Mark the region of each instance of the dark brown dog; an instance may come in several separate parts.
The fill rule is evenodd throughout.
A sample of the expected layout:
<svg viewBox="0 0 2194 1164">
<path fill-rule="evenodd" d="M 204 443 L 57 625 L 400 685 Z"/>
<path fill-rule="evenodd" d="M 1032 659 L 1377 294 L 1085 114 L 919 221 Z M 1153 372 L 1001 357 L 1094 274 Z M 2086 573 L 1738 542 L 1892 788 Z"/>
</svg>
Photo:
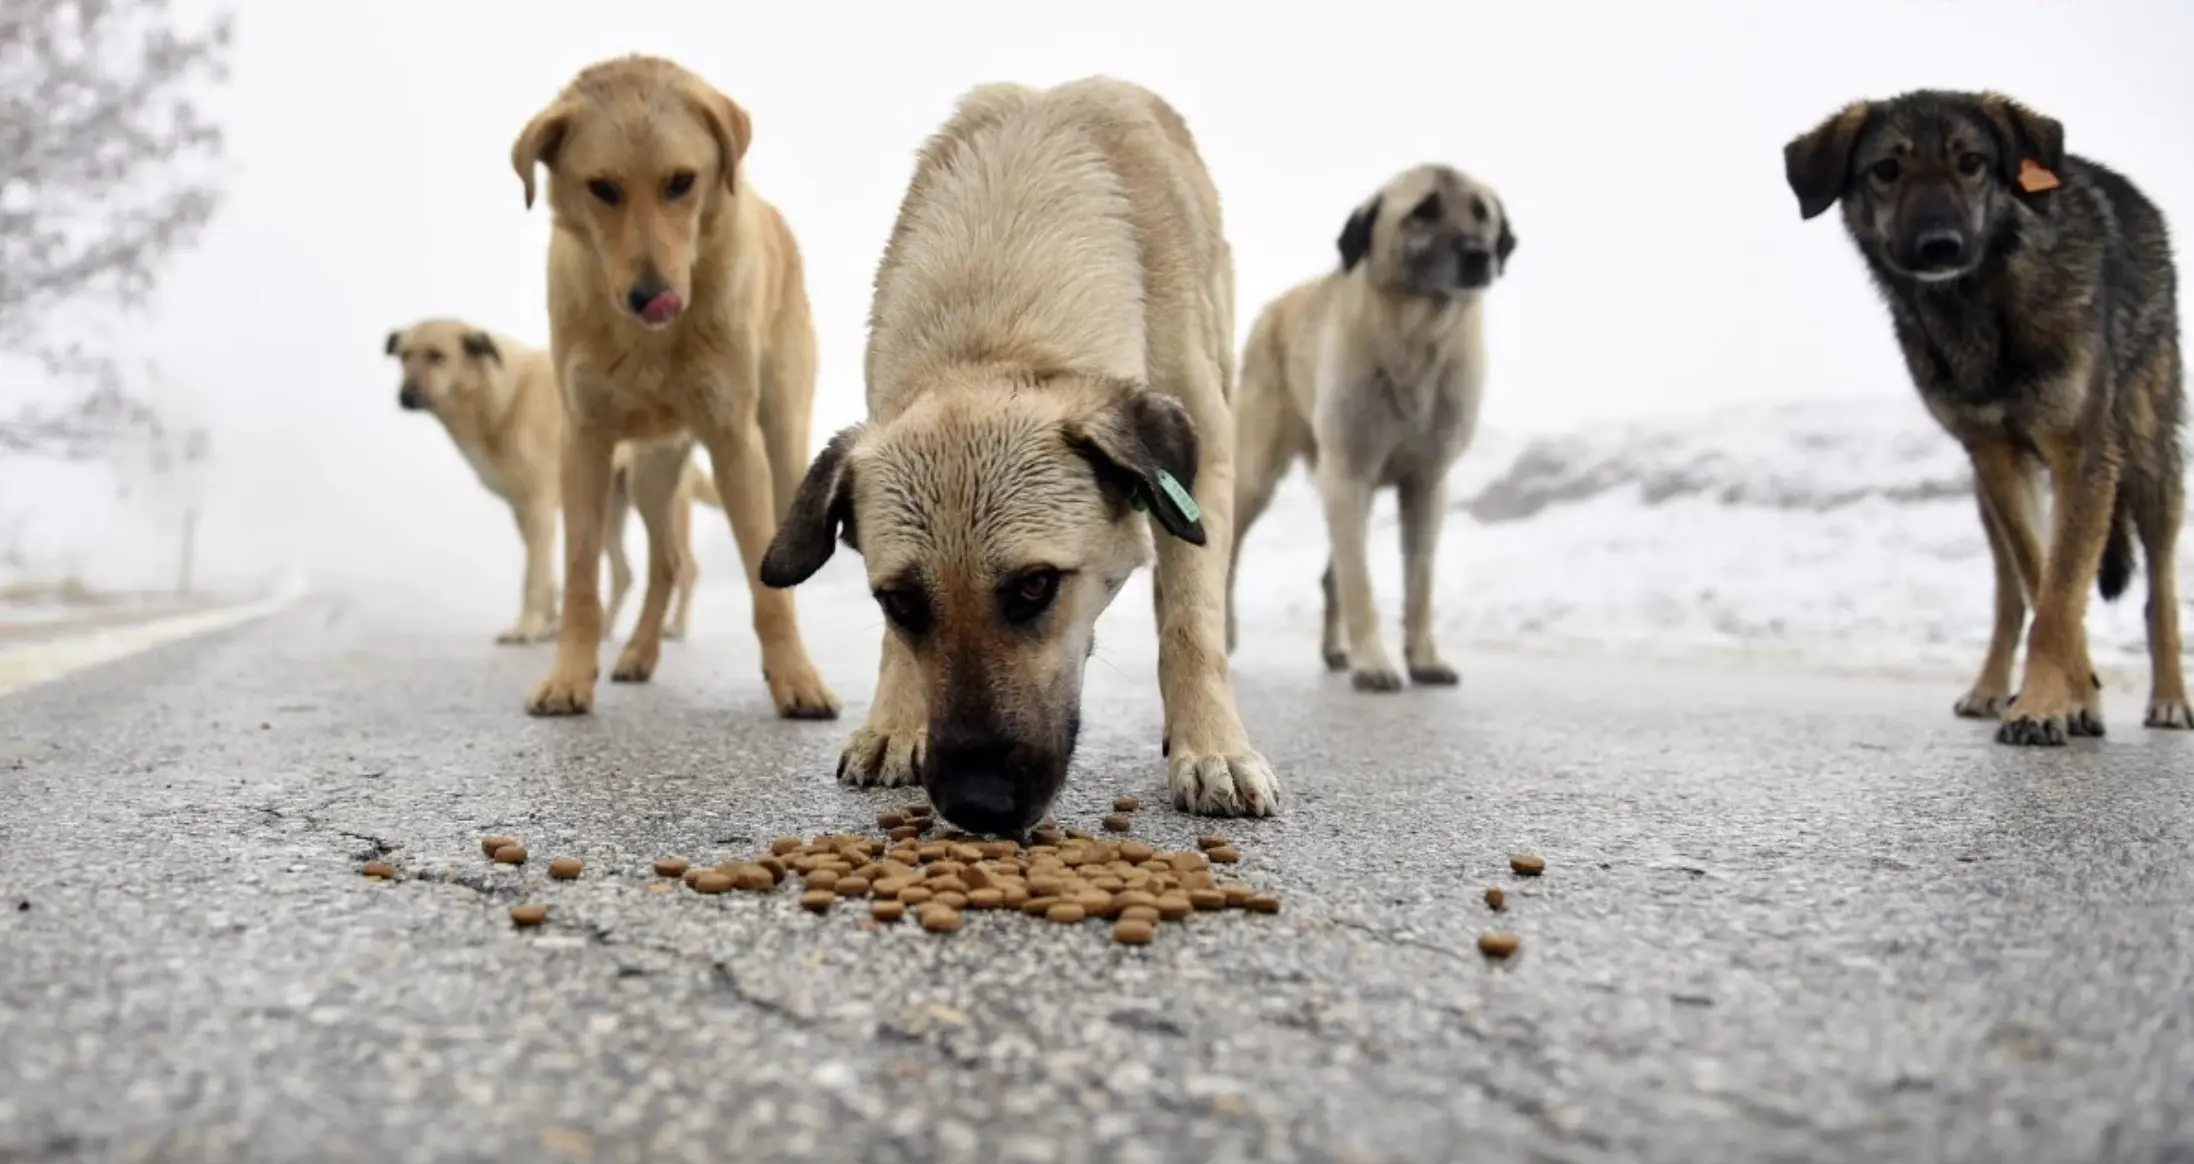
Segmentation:
<svg viewBox="0 0 2194 1164">
<path fill-rule="evenodd" d="M 1981 674 L 1956 709 L 1961 716 L 2003 718 L 1996 739 L 2009 744 L 2063 744 L 2069 736 L 2103 734 L 2100 685 L 2089 660 L 2084 625 L 2088 586 L 2115 600 L 2129 584 L 2137 533 L 2147 560 L 2152 691 L 2145 722 L 2152 727 L 2194 729 L 2181 669 L 2173 552 L 2184 509 L 2179 427 L 2185 395 L 2172 255 L 2161 213 L 2124 176 L 2064 150 L 2063 126 L 1999 94 L 1917 91 L 1883 102 L 1855 102 L 1785 147 L 1786 176 L 1808 220 L 1841 203 L 1846 227 L 1888 305 L 1906 362 L 1927 408 L 1968 451 L 1996 571 L 1995 629 Z M 2039 469 L 2049 470 L 2051 534 L 2043 548 L 2032 504 Z M 2011 667 L 2029 604 L 2034 612 L 2023 680 L 2012 697 Z"/>
</svg>

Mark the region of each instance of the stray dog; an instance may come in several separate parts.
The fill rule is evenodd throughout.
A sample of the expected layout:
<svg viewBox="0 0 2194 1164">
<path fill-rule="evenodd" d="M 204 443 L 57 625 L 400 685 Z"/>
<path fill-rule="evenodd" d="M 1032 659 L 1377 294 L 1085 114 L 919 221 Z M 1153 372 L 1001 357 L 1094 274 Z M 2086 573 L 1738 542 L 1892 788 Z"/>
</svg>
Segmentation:
<svg viewBox="0 0 2194 1164">
<path fill-rule="evenodd" d="M 1905 361 L 1926 407 L 1968 453 L 1995 571 L 1994 631 L 1978 680 L 1954 708 L 1961 717 L 2000 718 L 1999 743 L 2052 745 L 2104 731 L 2100 685 L 2089 659 L 2084 626 L 2088 587 L 2115 600 L 2131 580 L 2136 534 L 2147 557 L 2152 691 L 2145 722 L 2153 728 L 2194 728 L 2181 671 L 2174 555 L 2184 504 L 2179 428 L 2184 406 L 2184 368 L 2176 315 L 2174 266 L 2161 213 L 2127 179 L 2095 162 L 2065 152 L 2062 125 L 1998 94 L 1915 91 L 1887 101 L 1853 103 L 1785 146 L 1786 176 L 1806 220 L 1841 202 L 1844 222 L 1889 309 Z M 2051 482 L 2050 537 L 2041 542 L 2032 503 L 2041 468 Z M 2029 604 L 2033 611 L 2024 674 L 2014 697 L 2010 673 Z"/>
<path fill-rule="evenodd" d="M 1232 269 L 1215 190 L 1183 119 L 1157 95 L 1126 82 L 1094 76 L 1042 91 L 1011 83 L 976 86 L 922 150 L 876 276 L 866 360 L 868 420 L 836 434 L 808 471 L 761 572 L 767 586 L 796 586 L 826 563 L 838 533 L 859 554 L 887 622 L 876 701 L 839 760 L 840 778 L 857 785 L 922 783 L 943 817 L 971 831 L 1012 835 L 1038 822 L 1062 786 L 1077 742 L 1083 676 L 1097 618 L 1155 549 L 1160 682 L 1173 803 L 1207 814 L 1270 814 L 1280 789 L 1268 762 L 1251 748 L 1236 707 L 1224 650 L 1223 593 L 1232 529 Z"/>
<path fill-rule="evenodd" d="M 719 496 L 747 571 L 763 674 L 779 716 L 834 719 L 839 704 L 809 661 L 790 594 L 759 585 L 760 564 L 805 465 L 815 374 L 815 343 L 798 247 L 784 218 L 751 187 L 739 167 L 751 137 L 749 117 L 736 103 L 683 68 L 660 58 L 628 55 L 584 68 L 517 136 L 510 155 L 531 207 L 536 166 L 545 167 L 553 218 L 549 287 L 551 348 L 568 414 L 561 471 L 566 537 L 566 596 L 555 664 L 526 700 L 533 715 L 585 714 L 593 704 L 602 613 L 595 579 L 617 441 L 652 441 L 633 457 L 630 490 L 650 537 L 650 567 L 639 627 L 612 670 L 614 681 L 646 681 L 659 661 L 659 623 L 677 572 L 668 537 L 676 486 L 694 439 L 707 447 Z"/>
<path fill-rule="evenodd" d="M 558 508 L 558 464 L 565 422 L 548 353 L 454 319 L 437 317 L 389 333 L 384 350 L 403 367 L 397 403 L 405 410 L 432 412 L 486 488 L 510 506 L 526 550 L 520 618 L 495 640 L 506 645 L 537 642 L 555 633 L 558 594 L 551 567 Z M 677 640 L 685 635 L 698 569 L 690 551 L 690 513 L 693 500 L 721 509 L 713 484 L 690 462 L 684 469 L 675 502 L 672 531 L 678 567 L 676 603 L 662 637 Z M 614 484 L 604 516 L 613 588 L 604 630 L 614 623 L 630 584 L 631 573 L 623 543 L 633 446 L 621 445 L 616 449 Z"/>
<path fill-rule="evenodd" d="M 1323 505 L 1331 552 L 1324 576 L 1323 655 L 1329 670 L 1350 669 L 1357 690 L 1388 693 L 1403 688 L 1379 634 L 1366 552 L 1368 518 L 1376 490 L 1391 486 L 1397 493 L 1405 574 L 1405 660 L 1412 682 L 1453 686 L 1459 677 L 1441 658 L 1433 638 L 1433 574 L 1437 542 L 1446 511 L 1446 474 L 1475 434 L 1485 372 L 1482 294 L 1504 271 L 1517 243 L 1505 206 L 1491 189 L 1445 165 L 1426 164 L 1399 173 L 1350 215 L 1338 238 L 1340 268 L 1289 289 L 1260 313 L 1245 347 L 1237 415 L 1236 564 L 1241 542 L 1298 456 L 1311 463 Z M 1233 584 L 1238 568 L 1229 570 L 1228 646 L 1236 641 Z"/>
</svg>

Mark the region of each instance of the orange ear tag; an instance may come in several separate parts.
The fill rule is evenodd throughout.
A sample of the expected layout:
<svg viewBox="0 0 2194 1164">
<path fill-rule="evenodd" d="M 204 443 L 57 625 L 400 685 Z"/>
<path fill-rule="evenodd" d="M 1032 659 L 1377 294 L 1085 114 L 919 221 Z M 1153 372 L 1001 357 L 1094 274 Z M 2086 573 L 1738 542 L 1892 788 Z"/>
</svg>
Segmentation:
<svg viewBox="0 0 2194 1164">
<path fill-rule="evenodd" d="M 2017 178 L 2021 190 L 2030 194 L 2037 194 L 2058 188 L 2061 184 L 2057 176 L 2032 158 L 2022 159 Z"/>
</svg>

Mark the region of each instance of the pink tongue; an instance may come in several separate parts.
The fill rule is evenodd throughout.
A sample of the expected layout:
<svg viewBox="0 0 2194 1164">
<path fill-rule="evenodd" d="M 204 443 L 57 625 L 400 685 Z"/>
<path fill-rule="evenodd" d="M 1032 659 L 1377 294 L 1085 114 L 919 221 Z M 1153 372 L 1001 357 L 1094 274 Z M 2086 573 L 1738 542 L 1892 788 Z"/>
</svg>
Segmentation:
<svg viewBox="0 0 2194 1164">
<path fill-rule="evenodd" d="M 665 323 L 673 319 L 681 312 L 683 305 L 682 297 L 676 291 L 666 290 L 648 302 L 641 313 L 642 319 L 651 324 Z"/>
</svg>

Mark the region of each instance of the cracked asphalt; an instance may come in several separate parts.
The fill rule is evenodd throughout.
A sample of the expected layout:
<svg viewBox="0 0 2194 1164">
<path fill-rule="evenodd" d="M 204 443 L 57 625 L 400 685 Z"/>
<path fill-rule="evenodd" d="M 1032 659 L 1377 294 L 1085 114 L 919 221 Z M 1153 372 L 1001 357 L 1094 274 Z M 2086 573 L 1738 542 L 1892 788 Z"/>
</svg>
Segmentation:
<svg viewBox="0 0 2194 1164">
<path fill-rule="evenodd" d="M 0 1160 L 751 1161 L 2162 1161 L 2194 1156 L 2194 738 L 2140 730 L 2138 691 L 2113 690 L 2111 737 L 2055 750 L 2008 750 L 1948 712 L 1959 680 L 1831 679 L 1736 665 L 1488 655 L 1451 642 L 1461 689 L 1364 696 L 1320 669 L 1312 628 L 1263 628 L 1235 660 L 1252 735 L 1289 783 L 1284 816 L 1219 826 L 1243 848 L 1242 876 L 1285 897 L 1279 916 L 1201 915 L 1140 950 L 1114 946 L 1105 931 L 978 913 L 953 937 L 860 926 L 861 910 L 803 915 L 789 893 L 713 897 L 651 889 L 652 858 L 747 855 L 778 834 L 860 829 L 909 793 L 853 791 L 830 782 L 835 753 L 873 689 L 877 621 L 837 563 L 837 582 L 801 599 L 810 649 L 849 709 L 835 725 L 770 719 L 740 590 L 704 590 L 691 643 L 672 644 L 652 686 L 605 687 L 591 719 L 533 721 L 519 707 L 550 648 L 494 648 L 497 613 L 321 596 L 272 618 L 0 698 Z M 1144 583 L 1107 620 L 1091 675 L 1084 747 L 1059 819 L 1090 828 L 1119 792 L 1143 797 L 1135 834 L 1174 847 L 1213 826 L 1165 807 Z M 521 837 L 534 857 L 521 871 L 491 866 L 476 843 L 491 830 Z M 1487 962 L 1473 938 L 1493 926 L 1522 936 L 1516 959 Z M 514 930 L 506 910 L 523 899 L 550 906 L 540 930 Z M 549 882 L 547 857 L 584 858 L 578 882 Z M 1506 870 L 1514 849 L 1547 859 L 1537 880 Z M 403 872 L 385 885 L 358 874 L 377 855 Z M 1508 890 L 1505 916 L 1481 904 L 1486 885 Z"/>
</svg>

